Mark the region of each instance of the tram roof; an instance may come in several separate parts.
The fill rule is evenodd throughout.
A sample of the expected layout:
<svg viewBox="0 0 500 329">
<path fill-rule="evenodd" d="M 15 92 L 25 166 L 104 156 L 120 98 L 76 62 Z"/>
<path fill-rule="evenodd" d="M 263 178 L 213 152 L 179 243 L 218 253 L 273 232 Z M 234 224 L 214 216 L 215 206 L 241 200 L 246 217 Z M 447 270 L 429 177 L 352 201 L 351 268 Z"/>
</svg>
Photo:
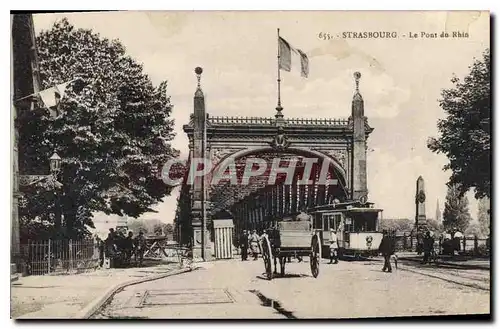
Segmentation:
<svg viewBox="0 0 500 329">
<path fill-rule="evenodd" d="M 350 202 L 346 202 L 334 204 L 322 205 L 314 207 L 309 210 L 311 212 L 322 212 L 333 211 L 354 212 L 380 212 L 384 209 L 373 208 L 374 203 L 369 202 L 362 204 L 358 201 L 352 201 Z"/>
</svg>

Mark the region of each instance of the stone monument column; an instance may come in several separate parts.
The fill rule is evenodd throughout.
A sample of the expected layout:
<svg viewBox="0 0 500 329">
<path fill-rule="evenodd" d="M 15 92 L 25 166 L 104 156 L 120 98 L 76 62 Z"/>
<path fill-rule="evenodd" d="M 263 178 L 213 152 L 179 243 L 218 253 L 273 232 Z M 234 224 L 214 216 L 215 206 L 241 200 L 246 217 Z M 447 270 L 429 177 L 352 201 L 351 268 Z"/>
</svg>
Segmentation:
<svg viewBox="0 0 500 329">
<path fill-rule="evenodd" d="M 419 176 L 416 183 L 416 192 L 415 201 L 416 205 L 415 228 L 420 231 L 427 226 L 426 214 L 425 209 L 425 203 L 426 197 L 424 183 L 424 179 L 420 176 Z"/>
<path fill-rule="evenodd" d="M 352 106 L 352 115 L 350 119 L 352 120 L 353 128 L 352 161 L 351 160 L 352 172 L 352 184 L 351 190 L 353 200 L 359 200 L 364 197 L 366 201 L 368 192 L 367 187 L 366 146 L 366 141 L 365 122 L 366 118 L 364 115 L 364 102 L 359 90 L 359 81 L 361 77 L 361 73 L 357 72 L 354 74 L 356 85 L 356 91 L 353 97 Z"/>
<path fill-rule="evenodd" d="M 206 228 L 207 206 L 207 188 L 205 180 L 205 176 L 201 177 L 197 177 L 191 182 L 193 194 L 192 213 L 192 221 L 193 237 L 192 241 L 193 257 L 196 259 L 208 260 L 211 256 L 209 236 Z M 193 123 L 194 127 L 193 138 L 193 144 L 191 161 L 191 165 L 199 163 L 196 159 L 207 159 L 206 144 L 206 116 L 204 95 L 200 83 L 201 75 L 203 71 L 199 66 L 195 70 L 198 80 L 197 89 L 194 96 L 194 118 Z M 189 168 L 192 170 L 198 169 L 196 168 Z"/>
</svg>

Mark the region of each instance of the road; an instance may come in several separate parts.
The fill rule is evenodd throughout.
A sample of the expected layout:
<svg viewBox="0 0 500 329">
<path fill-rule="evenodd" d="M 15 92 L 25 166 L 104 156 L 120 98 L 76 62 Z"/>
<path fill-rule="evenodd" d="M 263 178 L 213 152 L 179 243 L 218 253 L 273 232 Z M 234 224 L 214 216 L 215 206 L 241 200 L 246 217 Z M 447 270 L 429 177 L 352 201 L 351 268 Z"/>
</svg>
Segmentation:
<svg viewBox="0 0 500 329">
<path fill-rule="evenodd" d="M 204 268 L 188 273 L 129 287 L 118 293 L 94 318 L 238 318 L 272 319 L 277 318 L 342 318 L 474 314 L 488 314 L 490 310 L 489 270 L 446 269 L 409 262 L 400 262 L 399 268 L 392 273 L 381 272 L 382 264 L 379 260 L 343 262 L 333 266 L 322 261 L 320 276 L 315 279 L 310 274 L 309 263 L 287 263 L 287 275 L 268 281 L 263 276 L 263 261 L 259 260 L 243 262 L 237 260 L 219 261 L 206 264 Z"/>
</svg>

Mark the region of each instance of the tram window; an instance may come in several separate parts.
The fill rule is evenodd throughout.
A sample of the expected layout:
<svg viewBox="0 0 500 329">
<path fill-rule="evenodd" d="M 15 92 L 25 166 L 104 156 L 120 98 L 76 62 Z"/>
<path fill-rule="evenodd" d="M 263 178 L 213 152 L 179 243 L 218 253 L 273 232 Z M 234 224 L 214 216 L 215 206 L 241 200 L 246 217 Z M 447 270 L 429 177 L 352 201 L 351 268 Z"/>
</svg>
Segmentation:
<svg viewBox="0 0 500 329">
<path fill-rule="evenodd" d="M 351 218 L 347 217 L 345 219 L 345 231 L 348 232 L 353 232 L 354 226 L 353 228 L 352 222 L 353 222 Z"/>
<path fill-rule="evenodd" d="M 324 216 L 323 217 L 323 231 L 328 231 L 329 229 L 329 221 L 330 215 L 326 215 Z"/>
<path fill-rule="evenodd" d="M 321 214 L 320 216 L 319 214 L 315 216 L 315 219 L 313 224 L 313 228 L 316 229 L 322 229 L 322 221 Z"/>
<path fill-rule="evenodd" d="M 341 214 L 337 214 L 335 217 L 335 228 L 338 229 L 340 225 L 342 219 L 342 215 Z"/>
<path fill-rule="evenodd" d="M 330 215 L 329 218 L 329 227 L 330 229 L 334 229 L 334 230 L 338 227 L 335 224 L 335 218 L 338 216 L 336 215 Z"/>
</svg>

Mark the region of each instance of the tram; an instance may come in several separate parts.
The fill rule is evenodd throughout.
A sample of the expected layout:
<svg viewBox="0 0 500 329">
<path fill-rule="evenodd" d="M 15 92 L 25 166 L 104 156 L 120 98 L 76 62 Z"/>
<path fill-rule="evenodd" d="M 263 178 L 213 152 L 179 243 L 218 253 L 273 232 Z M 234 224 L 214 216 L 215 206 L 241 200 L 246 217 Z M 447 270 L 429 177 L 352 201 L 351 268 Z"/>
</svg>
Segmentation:
<svg viewBox="0 0 500 329">
<path fill-rule="evenodd" d="M 379 214 L 383 210 L 375 208 L 373 203 L 356 201 L 342 202 L 336 202 L 330 204 L 317 206 L 307 210 L 313 217 L 313 229 L 320 232 L 320 236 L 322 244 L 322 255 L 329 255 L 330 231 L 332 229 L 336 230 L 339 249 L 339 257 L 346 256 L 353 256 L 357 258 L 377 255 L 379 246 L 383 236 L 379 229 Z"/>
</svg>

